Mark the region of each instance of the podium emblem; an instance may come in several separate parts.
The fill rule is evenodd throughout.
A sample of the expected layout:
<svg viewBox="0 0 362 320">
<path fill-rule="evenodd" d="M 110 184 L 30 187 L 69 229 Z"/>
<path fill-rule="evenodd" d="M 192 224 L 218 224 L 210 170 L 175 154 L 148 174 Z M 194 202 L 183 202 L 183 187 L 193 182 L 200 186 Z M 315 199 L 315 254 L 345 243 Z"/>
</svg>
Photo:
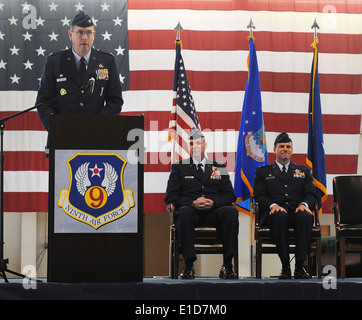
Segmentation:
<svg viewBox="0 0 362 320">
<path fill-rule="evenodd" d="M 73 218 L 89 225 L 96 229 L 102 226 L 118 219 L 126 215 L 135 204 L 132 190 L 124 188 L 123 175 L 127 162 L 116 153 L 78 153 L 66 161 L 70 171 L 70 176 L 69 189 L 61 189 L 58 200 L 58 206 L 62 208 L 64 212 Z"/>
</svg>

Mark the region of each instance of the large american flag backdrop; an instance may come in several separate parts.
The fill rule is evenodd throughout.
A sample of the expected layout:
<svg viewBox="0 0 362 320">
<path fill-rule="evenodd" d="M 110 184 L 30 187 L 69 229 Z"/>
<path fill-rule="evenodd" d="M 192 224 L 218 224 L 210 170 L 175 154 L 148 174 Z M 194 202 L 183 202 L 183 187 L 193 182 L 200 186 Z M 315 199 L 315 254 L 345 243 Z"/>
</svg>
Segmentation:
<svg viewBox="0 0 362 320">
<path fill-rule="evenodd" d="M 67 22 L 80 7 L 97 21 L 95 46 L 112 52 L 117 58 L 124 87 L 124 99 L 123 114 L 145 114 L 145 166 L 144 203 L 145 213 L 165 211 L 164 194 L 170 169 L 172 143 L 168 142 L 168 128 L 173 97 L 173 80 L 176 32 L 172 29 L 180 22 L 184 30 L 181 34 L 182 53 L 199 120 L 208 141 L 208 156 L 226 162 L 230 173 L 234 174 L 236 148 L 247 72 L 248 34 L 247 26 L 251 17 L 256 27 L 254 34 L 259 66 L 263 109 L 269 160 L 273 161 L 272 147 L 276 134 L 284 130 L 290 133 L 294 143 L 294 162 L 305 164 L 307 145 L 309 84 L 312 59 L 314 34 L 311 28 L 315 18 L 320 27 L 318 31 L 319 47 L 319 74 L 326 159 L 328 197 L 323 206 L 323 212 L 331 212 L 332 194 L 331 181 L 335 175 L 357 174 L 362 100 L 361 78 L 362 72 L 362 2 L 346 0 L 310 1 L 197 0 L 193 1 L 165 0 L 94 1 L 88 0 L 70 1 L 66 0 L 0 0 L 0 115 L 5 116 L 34 105 L 38 82 L 47 54 L 70 45 L 67 35 Z M 45 133 L 34 111 L 7 121 L 4 137 L 5 157 L 5 211 L 47 211 L 48 163 L 44 156 Z M 23 12 L 23 5 L 31 5 L 36 8 L 36 29 L 31 29 L 31 11 Z"/>
</svg>

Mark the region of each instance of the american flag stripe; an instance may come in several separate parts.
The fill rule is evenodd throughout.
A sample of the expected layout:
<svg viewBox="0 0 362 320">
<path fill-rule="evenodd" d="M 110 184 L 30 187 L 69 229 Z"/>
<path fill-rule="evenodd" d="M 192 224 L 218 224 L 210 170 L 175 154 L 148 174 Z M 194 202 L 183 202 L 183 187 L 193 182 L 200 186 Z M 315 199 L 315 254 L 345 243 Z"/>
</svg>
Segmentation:
<svg viewBox="0 0 362 320">
<path fill-rule="evenodd" d="M 321 0 L 317 2 L 287 1 L 275 1 L 266 4 L 262 1 L 258 2 L 252 0 L 246 1 L 215 1 L 211 4 L 204 1 L 194 1 L 186 4 L 182 1 L 168 1 L 160 0 L 146 1 L 138 0 L 129 2 L 129 9 L 160 9 L 167 10 L 174 9 L 211 10 L 236 10 L 255 11 L 264 10 L 272 12 L 276 11 L 293 13 L 294 12 L 322 12 L 357 13 L 362 13 L 362 10 L 358 1 L 334 0 L 336 1 Z"/>
<path fill-rule="evenodd" d="M 269 127 L 273 126 L 271 131 L 280 130 L 280 127 L 285 125 L 294 127 L 297 131 L 306 132 L 307 128 L 307 124 L 302 121 L 305 117 L 305 106 L 304 101 L 308 98 L 307 94 L 298 93 L 294 94 L 288 93 L 280 94 L 270 93 L 262 93 L 262 98 L 267 101 L 264 105 L 264 112 L 265 122 L 269 122 Z M 358 130 L 356 126 L 359 118 L 355 116 L 360 114 L 359 99 L 359 95 L 345 95 L 323 94 L 322 99 L 325 104 L 323 117 L 327 125 L 324 129 L 324 133 L 356 133 Z M 201 96 L 202 92 L 195 92 L 194 95 L 199 107 L 200 115 L 206 128 L 217 129 L 218 124 L 228 122 L 229 129 L 238 129 L 239 121 L 237 118 L 240 113 L 238 105 L 227 105 L 225 101 L 232 100 L 236 100 L 242 95 L 241 91 L 234 94 L 229 92 L 218 92 L 212 104 L 212 108 L 219 108 L 225 111 L 225 113 L 212 112 L 218 117 L 216 122 L 215 118 L 209 117 L 205 113 L 210 107 L 206 100 Z M 150 102 L 146 107 L 147 101 L 142 101 L 144 92 L 136 92 L 139 102 L 134 106 L 135 114 L 142 110 L 146 118 L 145 128 L 148 130 L 152 127 L 152 122 L 158 121 L 158 128 L 162 129 L 168 126 L 166 124 L 169 120 L 169 111 L 170 107 L 166 100 L 163 104 L 161 101 L 163 95 L 168 96 L 167 92 L 157 93 L 153 95 L 154 99 L 160 98 L 158 103 Z M 43 127 L 39 120 L 36 112 L 30 112 L 13 119 L 6 124 L 6 130 L 34 130 L 43 131 Z M 289 123 L 281 124 L 276 121 L 278 116 L 278 111 L 283 110 L 291 114 L 293 118 L 293 124 Z M 14 111 L 5 111 L 0 113 L 1 118 L 12 115 Z M 340 115 L 345 116 L 345 121 L 341 123 L 339 119 Z M 349 109 L 341 108 L 342 104 L 347 104 Z M 126 97 L 132 99 L 133 97 L 127 92 Z M 278 108 L 272 103 L 279 101 Z M 144 98 L 147 99 L 147 92 Z M 128 115 L 133 112 L 127 112 Z"/>
<path fill-rule="evenodd" d="M 306 32 L 310 29 L 309 22 L 316 18 L 321 28 L 318 33 L 318 35 L 325 33 L 359 34 L 358 28 L 361 24 L 358 13 L 351 13 L 347 14 L 338 12 L 334 15 L 328 15 L 328 13 L 308 12 L 247 11 L 229 10 L 220 11 L 214 10 L 190 10 L 186 9 L 172 10 L 173 9 L 165 10 L 129 10 L 129 30 L 170 30 L 170 25 L 175 24 L 175 21 L 181 21 L 184 29 L 191 30 L 201 30 L 206 31 L 210 30 L 226 31 L 245 30 L 245 27 L 240 23 L 243 21 L 249 22 L 251 15 L 253 18 L 253 22 L 257 20 L 256 30 L 275 32 Z M 211 6 L 214 4 L 207 4 Z"/>
<path fill-rule="evenodd" d="M 242 62 L 247 60 L 247 54 L 241 50 L 228 51 L 224 50 L 200 51 L 184 49 L 182 52 L 184 60 L 192 62 L 187 64 L 187 68 L 194 72 L 199 71 L 211 71 L 228 72 L 247 71 L 247 66 Z M 269 72 L 273 73 L 277 72 L 282 73 L 305 73 L 310 67 L 310 53 L 302 52 L 281 52 L 261 51 L 258 55 L 261 61 L 260 65 L 264 73 Z M 357 75 L 361 74 L 362 70 L 358 63 L 360 58 L 359 54 L 350 55 L 341 53 L 335 54 L 330 53 L 318 55 L 323 59 L 319 67 L 321 74 L 334 74 L 343 75 L 348 74 Z M 164 50 L 155 54 L 151 61 L 147 61 L 147 57 L 151 55 L 148 50 L 132 50 L 130 53 L 132 59 L 130 66 L 133 70 L 143 70 L 148 67 L 154 70 L 170 70 L 171 59 L 174 54 L 173 50 Z M 272 65 L 270 61 L 276 61 Z M 345 62 L 348 57 L 348 63 Z M 200 63 L 196 62 L 200 59 Z"/>
<path fill-rule="evenodd" d="M 358 143 L 359 137 L 355 134 L 325 134 L 326 155 L 353 155 L 358 153 Z M 236 131 L 232 130 L 226 131 L 221 129 L 217 129 L 213 132 L 206 128 L 203 131 L 209 140 L 208 147 L 209 152 L 233 152 L 238 136 Z M 145 144 L 147 152 L 171 151 L 168 140 L 168 134 L 167 129 L 163 131 L 151 131 L 145 132 Z M 16 149 L 21 149 L 22 145 L 24 150 L 32 147 L 25 145 L 33 143 L 33 140 L 37 140 L 37 136 L 31 132 L 24 136 L 21 131 L 13 132 L 8 132 L 8 134 L 14 133 L 14 136 L 22 137 L 23 136 L 27 137 L 27 141 L 22 141 L 16 144 Z M 304 153 L 306 145 L 305 139 L 306 133 L 298 133 L 294 132 L 293 135 L 295 144 L 300 143 L 294 147 L 294 153 Z M 273 143 L 274 139 L 278 132 L 266 131 L 270 133 L 267 137 L 268 151 L 272 152 Z M 14 143 L 18 139 L 13 139 Z M 348 143 L 344 142 L 348 138 Z"/>
<path fill-rule="evenodd" d="M 244 30 L 214 31 L 215 30 L 203 31 L 184 30 L 182 33 L 183 42 L 188 44 L 187 48 L 191 50 L 223 50 L 227 51 L 236 50 L 249 50 L 246 42 L 241 40 L 247 38 L 248 32 Z M 311 33 L 307 32 L 284 32 L 280 33 L 267 31 L 256 31 L 258 37 L 256 40 L 258 44 L 259 52 L 267 51 L 276 52 L 307 52 L 305 44 L 310 42 Z M 175 35 L 173 30 L 129 30 L 129 43 L 133 50 L 163 50 L 172 49 L 172 45 Z M 323 48 L 323 55 L 330 53 L 334 54 L 338 53 L 359 54 L 361 49 L 362 37 L 360 34 L 327 34 L 319 33 L 318 37 Z M 213 41 L 216 37 L 219 41 Z"/>
<path fill-rule="evenodd" d="M 36 188 L 32 191 L 22 192 L 17 190 L 13 192 L 5 190 L 4 198 L 6 206 L 6 212 L 48 212 L 48 193 L 46 190 L 45 192 L 39 191 L 38 192 Z M 38 179 L 41 177 L 37 176 L 36 178 Z"/>
<path fill-rule="evenodd" d="M 189 81 L 195 82 L 192 91 L 237 91 L 247 76 L 247 72 L 229 71 L 230 72 L 216 71 L 188 71 L 188 75 Z M 259 72 L 261 79 L 261 89 L 267 91 L 288 92 L 304 92 L 309 88 L 309 84 L 304 83 L 311 77 L 307 74 L 297 73 L 285 73 Z M 361 94 L 361 79 L 360 75 L 350 74 L 320 74 L 320 79 L 321 83 L 320 88 L 321 92 L 333 94 Z M 132 78 L 135 82 L 130 85 L 130 90 L 166 90 L 170 87 L 166 79 L 172 79 L 172 72 L 164 70 L 155 72 L 154 70 L 146 70 L 132 72 Z M 155 81 L 156 77 L 160 77 L 160 81 Z"/>
<path fill-rule="evenodd" d="M 334 116 L 324 118 L 327 123 L 331 122 L 330 127 L 326 126 L 325 134 L 326 154 L 354 154 L 358 148 L 358 138 L 359 131 L 352 127 L 356 127 L 360 121 L 357 121 L 358 117 L 353 115 L 349 116 L 339 115 L 336 120 Z M 18 151 L 25 151 L 30 152 L 38 149 L 40 157 L 43 150 L 43 140 L 46 135 L 43 131 L 33 131 L 25 132 L 21 130 L 5 131 L 6 139 L 4 146 L 5 151 L 14 154 Z M 207 126 L 208 121 L 205 121 L 205 131 L 215 131 L 216 136 L 218 130 L 229 130 L 229 132 L 224 131 L 219 133 L 226 137 L 224 138 L 232 139 L 234 144 L 237 134 L 235 129 L 236 125 L 232 120 L 228 121 L 228 119 L 236 118 L 237 114 L 233 112 L 220 116 L 221 120 L 217 122 L 209 122 L 210 126 Z M 152 144 L 150 140 L 150 147 L 157 150 L 157 146 L 167 142 L 167 131 L 148 131 L 146 134 L 146 142 L 148 133 L 155 132 L 158 137 L 157 143 Z M 277 125 L 274 127 L 268 126 L 269 120 L 268 114 L 266 114 L 265 124 L 267 128 L 271 128 L 270 132 L 278 132 L 287 126 Z M 162 129 L 163 125 L 167 124 L 166 120 L 159 122 L 154 128 L 146 127 L 146 129 Z M 295 118 L 293 113 L 289 119 L 302 122 L 304 117 L 297 113 Z M 305 125 L 301 130 L 296 131 L 296 128 L 290 123 L 288 127 L 296 132 L 306 133 Z M 220 147 L 216 150 L 223 153 L 224 149 L 222 138 L 219 138 Z M 354 139 L 355 144 L 349 143 L 344 145 L 342 140 L 347 139 Z M 345 123 L 342 128 L 337 125 L 341 118 Z M 154 121 L 146 116 L 146 121 L 150 120 L 156 123 L 161 117 L 154 118 Z M 200 113 L 200 120 L 211 115 L 206 114 Z M 232 151 L 232 143 L 228 142 L 228 152 Z M 271 120 L 275 123 L 276 114 L 272 114 Z M 216 113 L 211 113 L 216 117 L 219 115 Z M 165 117 L 167 113 L 162 112 Z M 299 149 L 296 145 L 295 151 Z M 223 129 L 226 125 L 228 129 Z M 160 115 L 161 111 L 156 114 Z M 272 145 L 272 140 L 269 144 Z M 9 161 L 6 161 L 6 166 Z"/>
<path fill-rule="evenodd" d="M 330 174 L 352 174 L 354 173 L 352 169 L 357 166 L 358 159 L 358 155 L 348 155 L 350 156 L 344 155 L 326 155 L 326 163 L 327 169 Z M 169 152 L 147 152 L 145 155 L 145 168 L 144 166 L 146 172 L 167 172 L 169 168 L 170 154 Z M 235 167 L 235 152 L 228 152 L 227 154 L 224 152 L 208 152 L 208 156 L 217 159 L 226 163 L 228 168 L 228 171 L 233 172 Z M 300 163 L 304 163 L 305 159 L 305 155 L 296 153 L 293 157 L 295 162 Z M 269 152 L 270 161 L 274 161 L 275 155 Z"/>
<path fill-rule="evenodd" d="M 193 95 L 198 104 L 197 111 L 206 112 L 221 110 L 225 112 L 240 112 L 240 108 L 238 100 L 243 97 L 244 91 L 193 91 Z M 292 113 L 290 114 L 300 113 L 304 114 L 309 109 L 304 105 L 308 100 L 308 93 L 288 92 L 267 92 L 263 91 L 262 96 L 264 103 L 263 112 L 274 113 Z M 158 90 L 146 91 L 139 90 L 135 91 L 127 91 L 124 95 L 127 101 L 134 101 L 132 111 L 136 112 L 147 111 L 151 110 L 155 112 L 164 111 L 170 112 L 170 101 L 172 101 L 172 91 L 168 90 Z M 331 114 L 336 115 L 340 114 L 351 115 L 360 115 L 360 96 L 347 94 L 321 94 L 322 98 L 325 103 L 324 107 L 325 111 L 324 114 Z M 167 119 L 170 119 L 168 114 Z"/>
<path fill-rule="evenodd" d="M 5 170 L 12 171 L 34 171 L 43 170 L 48 167 L 48 161 L 44 157 L 43 152 L 5 152 L 5 157 L 7 161 L 5 163 Z M 355 173 L 353 169 L 358 165 L 358 154 L 357 156 L 353 150 L 354 154 L 326 154 L 326 163 L 327 171 L 332 174 L 351 174 Z M 160 151 L 162 152 L 153 151 L 145 153 L 145 172 L 168 172 L 169 166 L 170 152 Z M 229 171 L 233 171 L 235 166 L 235 152 L 230 151 L 227 153 L 220 151 L 208 152 L 208 156 L 212 157 L 221 161 L 226 162 Z M 298 163 L 304 163 L 305 159 L 304 160 L 305 155 L 294 153 L 294 161 Z M 269 152 L 269 158 L 274 160 L 274 155 Z M 21 161 L 20 165 L 17 164 Z M 167 147 L 166 143 L 164 146 Z"/>
</svg>

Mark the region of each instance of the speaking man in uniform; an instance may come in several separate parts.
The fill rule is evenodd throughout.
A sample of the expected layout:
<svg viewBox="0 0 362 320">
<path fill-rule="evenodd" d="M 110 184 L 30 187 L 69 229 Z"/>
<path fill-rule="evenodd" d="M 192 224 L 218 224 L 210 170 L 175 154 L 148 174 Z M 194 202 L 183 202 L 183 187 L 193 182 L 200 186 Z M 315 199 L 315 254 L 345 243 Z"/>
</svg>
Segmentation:
<svg viewBox="0 0 362 320">
<path fill-rule="evenodd" d="M 276 161 L 271 164 L 257 168 L 254 181 L 254 193 L 255 201 L 261 205 L 261 225 L 266 224 L 270 226 L 272 233 L 282 265 L 282 269 L 279 279 L 287 279 L 291 278 L 291 273 L 289 257 L 289 247 L 288 228 L 290 225 L 296 229 L 296 242 L 295 267 L 294 278 L 310 278 L 303 266 L 309 249 L 311 232 L 314 218 L 311 210 L 317 200 L 316 192 L 311 173 L 307 167 L 295 164 L 291 160 L 293 149 L 292 141 L 286 132 L 282 132 L 276 137 L 273 150 L 276 155 Z"/>
<path fill-rule="evenodd" d="M 38 107 L 38 114 L 41 121 L 46 130 L 50 133 L 50 114 L 83 114 L 106 115 L 118 115 L 121 111 L 123 103 L 121 85 L 115 59 L 112 54 L 92 48 L 95 34 L 95 28 L 92 20 L 84 11 L 78 11 L 70 23 L 69 38 L 72 43 L 72 48 L 56 52 L 48 56 L 46 62 L 38 92 L 36 103 L 37 105 L 59 97 L 57 100 Z"/>
<path fill-rule="evenodd" d="M 232 262 L 234 251 L 234 246 L 237 240 L 239 224 L 238 219 L 238 212 L 232 205 L 236 198 L 234 192 L 225 164 L 205 158 L 206 141 L 204 136 L 198 129 L 192 128 L 190 135 L 190 149 L 191 157 L 173 164 L 171 170 L 167 186 L 165 200 L 166 204 L 172 203 L 175 207 L 175 221 L 180 241 L 183 256 L 185 263 L 184 269 L 180 276 L 183 279 L 195 279 L 195 273 L 193 264 L 196 259 L 196 255 L 194 247 L 194 229 L 200 224 L 212 225 L 220 230 L 223 242 L 223 264 L 220 270 L 219 277 L 223 279 L 235 279 L 237 276 L 233 269 Z"/>
</svg>

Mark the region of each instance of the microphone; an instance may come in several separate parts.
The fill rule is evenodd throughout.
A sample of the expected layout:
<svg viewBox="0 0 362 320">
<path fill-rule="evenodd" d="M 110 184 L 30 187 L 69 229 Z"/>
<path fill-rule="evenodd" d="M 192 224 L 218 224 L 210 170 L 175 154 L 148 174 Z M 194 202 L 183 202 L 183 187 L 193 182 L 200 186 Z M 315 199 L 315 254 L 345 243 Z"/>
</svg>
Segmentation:
<svg viewBox="0 0 362 320">
<path fill-rule="evenodd" d="M 96 74 L 93 72 L 92 74 L 91 72 L 88 78 L 88 83 L 86 87 L 88 93 L 93 94 L 95 85 L 96 78 Z"/>
</svg>

